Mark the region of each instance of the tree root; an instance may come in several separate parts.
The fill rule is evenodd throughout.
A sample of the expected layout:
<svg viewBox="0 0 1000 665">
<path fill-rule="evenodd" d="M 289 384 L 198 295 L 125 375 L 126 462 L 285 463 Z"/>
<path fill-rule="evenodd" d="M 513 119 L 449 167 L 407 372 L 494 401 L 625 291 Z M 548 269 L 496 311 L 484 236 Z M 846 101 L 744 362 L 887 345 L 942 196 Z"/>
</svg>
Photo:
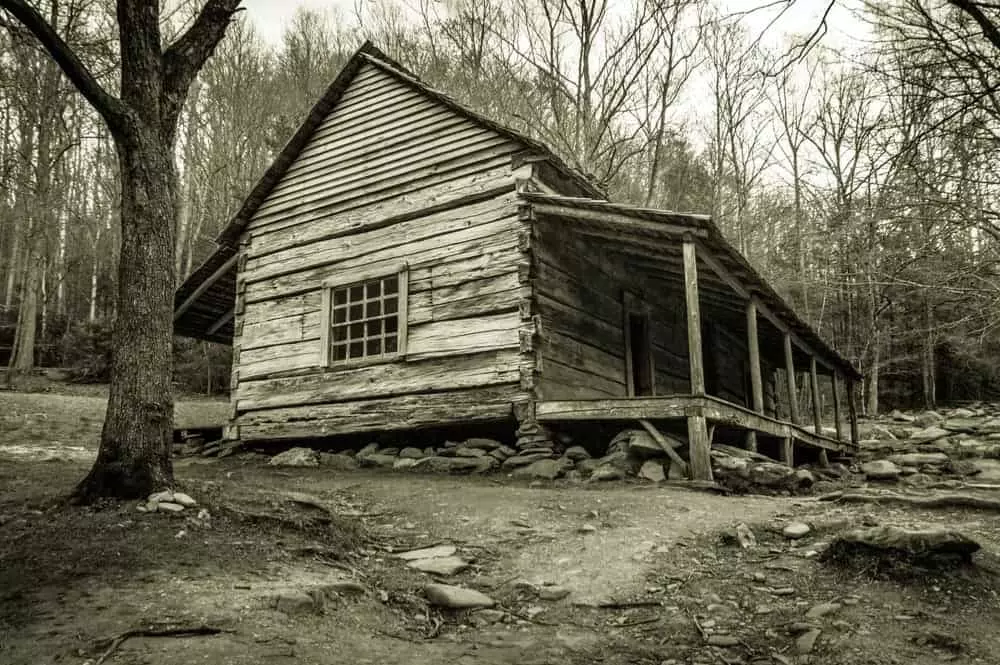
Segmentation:
<svg viewBox="0 0 1000 665">
<path fill-rule="evenodd" d="M 876 494 L 857 492 L 849 492 L 841 493 L 835 492 L 818 498 L 822 501 L 832 501 L 840 503 L 898 504 L 920 508 L 970 508 L 995 512 L 1000 512 L 1000 500 L 985 498 L 967 494 L 951 494 L 938 496 L 924 497 L 910 496 L 892 493 Z"/>
<path fill-rule="evenodd" d="M 136 629 L 127 631 L 107 640 L 102 641 L 101 645 L 108 644 L 101 656 L 95 661 L 95 665 L 101 665 L 127 640 L 133 637 L 184 637 L 208 635 L 216 635 L 222 633 L 232 633 L 236 631 L 222 629 L 205 625 L 181 627 Z"/>
</svg>

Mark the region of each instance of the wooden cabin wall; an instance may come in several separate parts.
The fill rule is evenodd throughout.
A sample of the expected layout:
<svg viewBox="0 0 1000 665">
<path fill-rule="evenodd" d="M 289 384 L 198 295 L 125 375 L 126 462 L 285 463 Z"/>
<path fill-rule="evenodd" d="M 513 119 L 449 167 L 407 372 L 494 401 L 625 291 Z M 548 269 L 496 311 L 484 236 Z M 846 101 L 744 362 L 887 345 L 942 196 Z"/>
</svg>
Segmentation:
<svg viewBox="0 0 1000 665">
<path fill-rule="evenodd" d="M 689 391 L 689 369 L 683 304 L 683 296 L 643 278 L 622 259 L 602 251 L 599 244 L 569 232 L 566 228 L 544 221 L 536 224 L 533 250 L 536 309 L 540 319 L 539 367 L 536 391 L 540 399 L 581 399 L 626 396 L 623 290 L 639 291 L 649 307 L 656 390 L 658 394 Z"/>
<path fill-rule="evenodd" d="M 519 230 L 510 157 L 524 147 L 444 108 L 374 66 L 366 64 L 299 157 L 249 223 L 239 278 L 245 285 L 245 305 L 236 325 L 235 345 L 239 348 L 238 383 L 233 392 L 240 436 L 245 439 L 278 439 L 509 418 L 512 402 L 525 398 L 521 378 L 522 303 L 529 296 Z M 321 368 L 321 284 L 328 276 L 383 261 L 409 264 L 409 300 L 407 358 L 403 361 L 338 369 Z"/>
</svg>

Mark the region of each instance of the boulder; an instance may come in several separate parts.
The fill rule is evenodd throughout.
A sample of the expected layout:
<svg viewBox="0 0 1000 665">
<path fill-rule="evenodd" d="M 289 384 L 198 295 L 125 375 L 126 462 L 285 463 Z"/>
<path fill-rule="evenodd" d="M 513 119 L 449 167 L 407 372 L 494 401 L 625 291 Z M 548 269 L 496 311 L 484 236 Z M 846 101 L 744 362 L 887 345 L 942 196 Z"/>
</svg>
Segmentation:
<svg viewBox="0 0 1000 665">
<path fill-rule="evenodd" d="M 926 464 L 946 464 L 949 460 L 948 455 L 940 452 L 932 453 L 909 453 L 892 455 L 887 458 L 888 461 L 899 466 L 920 466 Z"/>
<path fill-rule="evenodd" d="M 517 450 L 508 446 L 501 446 L 490 451 L 488 454 L 501 462 L 509 458 L 517 455 Z"/>
<path fill-rule="evenodd" d="M 415 447 L 404 447 L 399 453 L 399 457 L 405 459 L 420 459 L 425 456 L 424 452 L 420 449 Z"/>
<path fill-rule="evenodd" d="M 911 414 L 906 414 L 898 410 L 894 410 L 888 415 L 893 421 L 907 423 L 913 422 L 915 418 Z"/>
<path fill-rule="evenodd" d="M 573 446 L 565 450 L 564 456 L 575 462 L 591 458 L 591 456 L 587 450 L 581 446 Z"/>
<path fill-rule="evenodd" d="M 278 454 L 271 458 L 268 464 L 272 466 L 295 467 L 319 467 L 319 462 L 318 453 L 314 450 L 307 448 L 299 447 L 295 447 Z"/>
<path fill-rule="evenodd" d="M 576 464 L 576 469 L 585 476 L 589 476 L 595 469 L 602 465 L 600 460 L 591 458 L 578 461 Z"/>
<path fill-rule="evenodd" d="M 197 502 L 190 496 L 184 493 L 178 492 L 173 492 L 173 503 L 179 504 L 185 507 L 192 507 L 197 505 Z"/>
<path fill-rule="evenodd" d="M 319 460 L 320 466 L 327 467 L 336 470 L 349 471 L 358 468 L 358 463 L 354 457 L 341 453 L 334 454 L 328 453 L 319 453 Z"/>
<path fill-rule="evenodd" d="M 401 449 L 397 447 L 388 447 L 386 448 L 382 448 L 377 451 L 381 454 L 397 457 Z"/>
<path fill-rule="evenodd" d="M 796 540 L 806 536 L 812 531 L 809 525 L 802 522 L 792 522 L 785 526 L 782 530 L 784 537 L 791 540 Z"/>
<path fill-rule="evenodd" d="M 872 424 L 866 429 L 868 430 L 866 438 L 870 438 L 878 440 L 895 440 L 897 438 L 889 428 L 885 426 L 877 424 Z"/>
<path fill-rule="evenodd" d="M 502 467 L 505 469 L 514 469 L 522 466 L 526 466 L 540 460 L 552 458 L 552 452 L 542 452 L 526 454 L 522 452 L 516 456 L 510 457 L 503 462 Z"/>
<path fill-rule="evenodd" d="M 147 498 L 148 501 L 154 503 L 163 501 L 165 502 L 169 502 L 173 501 L 173 496 L 174 494 L 172 490 L 165 490 L 156 492 L 150 494 Z"/>
<path fill-rule="evenodd" d="M 949 417 L 954 418 L 972 418 L 978 415 L 976 412 L 966 408 L 958 408 L 950 411 Z"/>
<path fill-rule="evenodd" d="M 713 450 L 711 462 L 715 474 L 724 477 L 736 477 L 744 479 L 749 479 L 750 473 L 751 459 L 744 457 L 733 457 L 725 455 L 716 455 Z"/>
<path fill-rule="evenodd" d="M 666 478 L 663 464 L 654 460 L 648 460 L 642 464 L 637 477 L 656 483 L 663 482 Z"/>
<path fill-rule="evenodd" d="M 469 563 L 460 557 L 454 556 L 448 556 L 444 557 L 439 557 L 414 560 L 407 564 L 410 568 L 427 573 L 447 576 L 454 575 L 468 568 Z"/>
<path fill-rule="evenodd" d="M 504 446 L 501 442 L 492 439 L 482 438 L 470 438 L 463 442 L 462 446 L 466 448 L 471 448 L 480 449 L 488 452 Z"/>
<path fill-rule="evenodd" d="M 477 591 L 463 587 L 441 584 L 428 584 L 425 588 L 425 594 L 431 605 L 452 609 L 471 609 L 485 607 L 492 607 L 496 604 L 493 599 Z"/>
<path fill-rule="evenodd" d="M 602 481 L 619 480 L 625 477 L 624 472 L 619 468 L 615 466 L 607 464 L 602 464 L 593 470 L 589 479 L 591 481 Z"/>
<path fill-rule="evenodd" d="M 785 485 L 789 477 L 793 474 L 793 470 L 789 467 L 780 463 L 770 462 L 754 463 L 749 470 L 749 479 L 752 483 L 763 487 L 774 488 L 781 487 Z"/>
<path fill-rule="evenodd" d="M 398 459 L 396 456 L 384 454 L 380 452 L 357 457 L 357 460 L 361 467 L 370 467 L 391 468 L 395 464 Z"/>
<path fill-rule="evenodd" d="M 865 475 L 867 480 L 896 480 L 900 475 L 900 470 L 897 465 L 887 460 L 877 460 L 864 463 L 861 467 L 861 472 Z"/>
<path fill-rule="evenodd" d="M 978 459 L 969 461 L 974 465 L 978 472 L 977 476 L 977 480 L 981 482 L 992 483 L 1000 483 L 1000 460 L 992 459 Z"/>
<path fill-rule="evenodd" d="M 454 449 L 454 453 L 456 457 L 475 458 L 487 456 L 488 451 L 478 448 L 470 448 L 463 445 Z"/>
<path fill-rule="evenodd" d="M 379 445 L 376 443 L 370 443 L 365 446 L 358 451 L 356 455 L 358 457 L 366 456 L 375 453 L 379 451 Z"/>
<path fill-rule="evenodd" d="M 925 428 L 942 422 L 944 419 L 940 414 L 934 411 L 927 411 L 918 415 L 911 421 L 915 426 Z"/>
<path fill-rule="evenodd" d="M 391 467 L 395 470 L 404 470 L 409 469 L 413 467 L 417 464 L 418 460 L 411 458 L 404 458 L 400 457 L 395 459 L 395 461 Z"/>
<path fill-rule="evenodd" d="M 609 453 L 623 452 L 633 459 L 644 460 L 652 458 L 666 457 L 666 453 L 651 435 L 646 430 L 630 429 L 621 432 L 615 436 L 608 448 Z"/>
<path fill-rule="evenodd" d="M 953 434 L 949 431 L 935 425 L 931 425 L 912 434 L 911 438 L 921 442 L 926 441 L 932 441 L 950 436 Z"/>
<path fill-rule="evenodd" d="M 519 477 L 538 478 L 552 480 L 557 478 L 564 474 L 569 468 L 572 468 L 572 463 L 564 458 L 558 459 L 541 459 L 527 465 L 516 468 L 513 472 L 512 476 Z"/>
<path fill-rule="evenodd" d="M 815 482 L 815 476 L 809 469 L 801 468 L 793 469 L 793 473 L 789 476 L 788 481 L 789 485 L 796 488 L 804 489 L 812 487 Z"/>
<path fill-rule="evenodd" d="M 420 459 L 410 468 L 442 473 L 481 473 L 497 467 L 500 463 L 493 457 L 471 458 L 432 456 Z"/>
<path fill-rule="evenodd" d="M 281 592 L 271 598 L 273 608 L 286 614 L 293 615 L 311 614 L 317 611 L 317 604 L 314 598 L 309 594 L 304 591 L 298 590 Z"/>
</svg>

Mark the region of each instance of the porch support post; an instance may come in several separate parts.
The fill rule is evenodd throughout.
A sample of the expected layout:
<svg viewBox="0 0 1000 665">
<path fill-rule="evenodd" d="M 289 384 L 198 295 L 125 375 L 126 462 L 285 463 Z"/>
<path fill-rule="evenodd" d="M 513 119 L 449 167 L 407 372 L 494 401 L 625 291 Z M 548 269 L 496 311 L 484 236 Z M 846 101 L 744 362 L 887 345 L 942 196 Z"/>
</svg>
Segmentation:
<svg viewBox="0 0 1000 665">
<path fill-rule="evenodd" d="M 691 394 L 696 395 L 705 395 L 705 384 L 701 337 L 700 309 L 699 302 L 696 246 L 692 237 L 685 237 L 683 244 L 683 254 L 690 378 Z M 700 415 L 687 415 L 691 477 L 695 480 L 712 480 L 710 445 L 705 417 Z"/>
<path fill-rule="evenodd" d="M 818 435 L 822 434 L 819 383 L 818 378 L 817 365 L 815 357 L 810 357 L 810 384 L 813 418 L 815 433 Z"/>
<path fill-rule="evenodd" d="M 791 437 L 782 438 L 782 444 L 780 452 L 780 461 L 784 464 L 790 467 L 794 467 L 794 439 Z"/>
<path fill-rule="evenodd" d="M 840 384 L 840 376 L 838 372 L 834 371 L 832 375 L 833 403 L 834 416 L 836 431 L 836 437 L 838 441 L 843 441 L 843 424 L 841 419 Z"/>
<path fill-rule="evenodd" d="M 762 378 L 760 363 L 759 344 L 757 322 L 757 302 L 752 296 L 746 306 L 747 337 L 749 357 L 749 366 L 751 382 L 751 404 L 754 411 L 763 416 L 764 407 Z M 757 432 L 750 429 L 747 433 L 746 444 L 747 449 L 755 452 L 757 448 Z"/>
<path fill-rule="evenodd" d="M 852 378 L 847 378 L 848 415 L 849 413 L 851 442 L 854 446 L 858 445 L 859 438 L 857 412 L 856 391 L 856 381 Z"/>
<path fill-rule="evenodd" d="M 797 394 L 794 359 L 791 336 L 786 332 L 783 337 L 787 387 L 789 398 L 789 410 L 791 421 L 795 424 L 799 424 L 800 420 L 797 399 Z"/>
</svg>

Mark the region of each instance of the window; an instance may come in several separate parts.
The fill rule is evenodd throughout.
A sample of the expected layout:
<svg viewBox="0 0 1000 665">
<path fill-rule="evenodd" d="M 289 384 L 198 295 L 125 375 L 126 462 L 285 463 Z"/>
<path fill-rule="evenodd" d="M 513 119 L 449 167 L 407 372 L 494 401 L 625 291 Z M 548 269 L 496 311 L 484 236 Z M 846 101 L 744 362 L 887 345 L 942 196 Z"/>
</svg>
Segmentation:
<svg viewBox="0 0 1000 665">
<path fill-rule="evenodd" d="M 343 279 L 331 279 L 324 282 L 323 302 L 324 324 L 322 339 L 323 349 L 323 362 L 325 366 L 378 362 L 394 359 L 405 355 L 406 337 L 407 272 L 405 266 L 373 276 L 371 271 L 347 273 Z M 344 282 L 353 278 L 357 281 Z"/>
</svg>

